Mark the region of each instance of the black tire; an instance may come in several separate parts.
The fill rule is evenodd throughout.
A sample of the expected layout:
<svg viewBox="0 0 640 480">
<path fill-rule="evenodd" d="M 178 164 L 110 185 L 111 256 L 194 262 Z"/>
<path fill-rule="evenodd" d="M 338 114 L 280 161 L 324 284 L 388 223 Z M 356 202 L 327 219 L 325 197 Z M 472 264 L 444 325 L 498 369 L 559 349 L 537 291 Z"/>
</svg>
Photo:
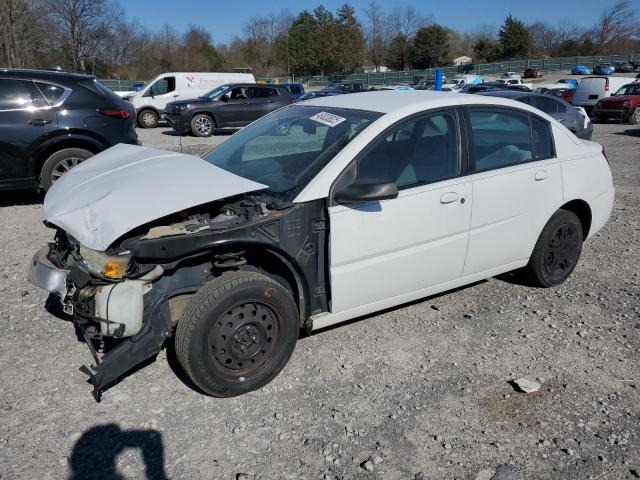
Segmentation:
<svg viewBox="0 0 640 480">
<path fill-rule="evenodd" d="M 205 392 L 215 397 L 230 397 L 240 395 L 262 387 L 276 377 L 288 361 L 295 347 L 299 332 L 299 321 L 298 310 L 291 294 L 283 285 L 266 275 L 257 272 L 239 271 L 225 274 L 203 286 L 189 302 L 178 323 L 175 336 L 176 355 L 180 364 L 192 381 Z"/>
<path fill-rule="evenodd" d="M 565 281 L 573 271 L 580 257 L 583 241 L 583 229 L 580 220 L 574 213 L 567 210 L 560 209 L 552 216 L 543 229 L 538 239 L 526 269 L 529 279 L 534 286 L 545 287 L 555 286 Z"/>
<path fill-rule="evenodd" d="M 42 190 L 47 191 L 52 185 L 58 179 L 67 172 L 80 163 L 94 155 L 93 153 L 87 150 L 78 148 L 65 148 L 54 153 L 44 162 L 41 172 L 39 185 Z"/>
<path fill-rule="evenodd" d="M 636 107 L 630 115 L 629 118 L 629 123 L 633 125 L 640 125 L 640 107 Z"/>
<path fill-rule="evenodd" d="M 158 114 L 156 111 L 149 109 L 144 109 L 138 113 L 137 118 L 137 124 L 142 128 L 156 128 L 158 124 L 159 118 Z"/>
<path fill-rule="evenodd" d="M 200 137 L 208 137 L 212 135 L 214 131 L 215 127 L 215 123 L 212 117 L 206 114 L 195 114 L 190 123 L 190 127 L 191 131 L 195 136 Z"/>
</svg>

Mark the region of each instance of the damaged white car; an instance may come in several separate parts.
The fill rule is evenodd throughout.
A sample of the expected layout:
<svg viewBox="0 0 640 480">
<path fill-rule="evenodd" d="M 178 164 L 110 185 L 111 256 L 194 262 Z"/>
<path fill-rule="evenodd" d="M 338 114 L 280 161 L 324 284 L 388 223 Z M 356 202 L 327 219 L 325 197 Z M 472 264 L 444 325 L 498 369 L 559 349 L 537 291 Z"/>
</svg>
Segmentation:
<svg viewBox="0 0 640 480">
<path fill-rule="evenodd" d="M 264 386 L 280 372 L 292 354 L 301 329 L 317 329 L 523 267 L 534 285 L 548 287 L 564 282 L 577 264 L 583 241 L 593 235 L 608 221 L 614 194 L 610 170 L 600 145 L 578 139 L 557 121 L 526 104 L 498 98 L 436 92 L 390 91 L 321 98 L 286 107 L 258 120 L 200 158 L 141 147 L 119 145 L 88 160 L 60 179 L 47 194 L 44 207 L 47 225 L 56 230 L 55 240 L 34 255 L 30 280 L 55 295 L 85 338 L 97 365 L 82 368 L 94 386 L 94 395 L 99 401 L 101 393 L 173 340 L 180 364 L 198 387 L 212 396 L 235 396 Z"/>
</svg>

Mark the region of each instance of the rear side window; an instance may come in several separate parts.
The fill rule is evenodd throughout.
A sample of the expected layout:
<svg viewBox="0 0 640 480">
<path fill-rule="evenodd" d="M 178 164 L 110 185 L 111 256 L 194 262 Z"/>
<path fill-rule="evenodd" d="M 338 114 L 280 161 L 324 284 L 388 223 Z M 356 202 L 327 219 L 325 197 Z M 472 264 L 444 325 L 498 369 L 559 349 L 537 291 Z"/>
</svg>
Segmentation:
<svg viewBox="0 0 640 480">
<path fill-rule="evenodd" d="M 253 87 L 250 89 L 251 93 L 251 98 L 255 99 L 268 98 L 270 97 L 270 90 L 272 89 L 261 87 Z"/>
<path fill-rule="evenodd" d="M 12 110 L 43 107 L 48 105 L 45 99 L 32 82 L 27 80 L 7 79 L 0 79 L 0 110 Z"/>
<path fill-rule="evenodd" d="M 289 90 L 292 94 L 297 95 L 302 93 L 301 88 L 299 85 L 290 85 L 289 88 Z"/>
<path fill-rule="evenodd" d="M 540 160 L 554 157 L 552 138 L 549 125 L 539 118 L 532 116 L 531 121 L 533 148 L 534 160 Z"/>
<path fill-rule="evenodd" d="M 470 147 L 475 160 L 475 171 L 482 171 L 500 168 L 525 163 L 533 159 L 533 152 L 529 116 L 521 112 L 504 108 L 497 109 L 483 108 L 470 108 L 468 112 L 471 129 Z"/>
<path fill-rule="evenodd" d="M 273 97 L 282 95 L 280 90 L 275 88 L 271 88 L 270 91 L 270 95 Z"/>
<path fill-rule="evenodd" d="M 548 97 L 536 97 L 536 108 L 548 114 L 563 113 L 567 110 L 561 102 L 557 101 L 552 98 Z"/>
<path fill-rule="evenodd" d="M 64 92 L 63 88 L 59 86 L 47 83 L 41 82 L 35 82 L 35 83 L 40 91 L 51 105 L 55 105 L 62 96 Z"/>
<path fill-rule="evenodd" d="M 94 93 L 95 93 L 112 101 L 119 102 L 123 99 L 113 91 L 103 85 L 96 80 L 84 80 L 79 82 L 79 84 Z"/>
</svg>

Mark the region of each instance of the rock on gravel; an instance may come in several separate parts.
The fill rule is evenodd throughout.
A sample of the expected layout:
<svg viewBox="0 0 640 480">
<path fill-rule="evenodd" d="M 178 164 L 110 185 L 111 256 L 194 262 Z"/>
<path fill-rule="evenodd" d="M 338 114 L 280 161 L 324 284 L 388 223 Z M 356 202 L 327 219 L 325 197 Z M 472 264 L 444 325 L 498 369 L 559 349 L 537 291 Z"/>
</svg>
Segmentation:
<svg viewBox="0 0 640 480">
<path fill-rule="evenodd" d="M 511 381 L 511 382 L 517 390 L 527 394 L 536 392 L 540 389 L 541 385 L 540 383 L 524 378 L 519 378 Z"/>
</svg>

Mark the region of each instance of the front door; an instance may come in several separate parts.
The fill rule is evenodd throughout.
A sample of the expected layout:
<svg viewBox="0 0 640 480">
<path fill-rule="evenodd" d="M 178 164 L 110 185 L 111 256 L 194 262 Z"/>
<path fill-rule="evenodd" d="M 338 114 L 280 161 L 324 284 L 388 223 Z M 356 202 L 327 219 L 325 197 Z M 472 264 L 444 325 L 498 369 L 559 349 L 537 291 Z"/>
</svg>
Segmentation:
<svg viewBox="0 0 640 480">
<path fill-rule="evenodd" d="M 474 200 L 467 258 L 464 271 L 465 276 L 517 267 L 528 260 L 540 231 L 563 197 L 560 166 L 556 159 L 549 124 L 540 118 L 519 110 L 502 107 L 468 107 L 470 155 L 476 172 L 472 176 Z"/>
<path fill-rule="evenodd" d="M 167 103 L 176 100 L 176 79 L 173 75 L 168 77 L 162 77 L 152 84 L 145 92 L 142 98 L 144 105 L 148 105 L 152 106 L 162 113 Z"/>
<path fill-rule="evenodd" d="M 331 312 L 336 313 L 366 305 L 384 304 L 389 301 L 396 304 L 408 300 L 428 288 L 457 279 L 461 275 L 466 253 L 472 201 L 471 181 L 465 175 L 462 157 L 458 113 L 454 110 L 441 110 L 406 120 L 384 133 L 360 154 L 355 161 L 356 175 L 359 180 L 376 179 L 396 182 L 400 193 L 396 199 L 351 206 L 334 205 L 329 208 L 330 224 L 330 252 Z"/>
<path fill-rule="evenodd" d="M 43 95 L 33 82 L 29 80 L 2 78 L 0 82 L 0 182 L 17 186 L 27 186 L 39 172 L 34 172 L 30 170 L 31 157 L 34 151 L 42 141 L 55 134 L 57 128 L 55 111 L 51 107 Z"/>
</svg>

